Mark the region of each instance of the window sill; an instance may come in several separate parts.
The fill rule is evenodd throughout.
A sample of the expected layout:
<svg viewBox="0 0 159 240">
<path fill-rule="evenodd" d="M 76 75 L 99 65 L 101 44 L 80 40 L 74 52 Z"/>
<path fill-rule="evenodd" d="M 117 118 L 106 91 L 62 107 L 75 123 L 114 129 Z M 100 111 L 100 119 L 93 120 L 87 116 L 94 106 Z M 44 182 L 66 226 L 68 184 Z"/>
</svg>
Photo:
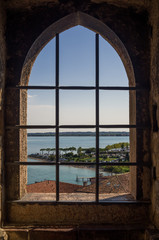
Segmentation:
<svg viewBox="0 0 159 240">
<path fill-rule="evenodd" d="M 61 193 L 60 196 L 60 201 L 56 202 L 56 194 L 54 193 L 27 193 L 23 198 L 19 200 L 9 201 L 9 203 L 18 203 L 23 204 L 30 203 L 57 204 L 63 204 L 61 203 L 67 204 L 105 204 L 116 203 L 114 204 L 121 203 L 144 203 L 148 204 L 151 202 L 149 201 L 139 201 L 135 200 L 131 194 L 125 193 L 120 193 L 115 194 L 115 193 L 104 194 L 100 194 L 99 197 L 99 202 L 97 203 L 95 200 L 95 194 L 91 193 Z"/>
</svg>

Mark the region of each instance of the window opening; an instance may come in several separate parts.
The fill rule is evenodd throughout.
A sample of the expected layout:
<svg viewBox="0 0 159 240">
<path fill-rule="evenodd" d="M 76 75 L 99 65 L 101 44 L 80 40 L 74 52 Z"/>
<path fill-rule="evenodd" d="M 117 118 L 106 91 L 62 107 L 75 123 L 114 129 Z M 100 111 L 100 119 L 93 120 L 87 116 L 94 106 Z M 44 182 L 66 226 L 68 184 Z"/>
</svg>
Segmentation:
<svg viewBox="0 0 159 240">
<path fill-rule="evenodd" d="M 94 60 L 94 74 L 91 68 L 91 74 L 87 85 L 87 79 L 75 81 L 75 74 L 72 75 L 73 80 L 69 81 L 71 77 L 68 77 L 68 85 L 64 78 L 67 73 L 67 69 L 61 61 L 64 71 L 62 76 L 60 67 L 60 41 L 59 34 L 57 34 L 53 41 L 53 46 L 55 43 L 55 50 L 51 53 L 55 52 L 55 61 L 53 61 L 53 70 L 55 74 L 51 84 L 44 81 L 39 80 L 40 85 L 19 86 L 20 91 L 27 91 L 28 92 L 28 99 L 32 99 L 37 96 L 38 92 L 40 101 L 43 101 L 42 94 L 48 92 L 47 97 L 53 107 L 48 111 L 53 118 L 49 117 L 43 123 L 41 115 L 47 111 L 47 107 L 44 104 L 39 111 L 40 112 L 37 123 L 29 120 L 26 126 L 19 126 L 20 129 L 28 129 L 28 138 L 38 135 L 43 137 L 43 132 L 54 140 L 50 147 L 43 147 L 39 149 L 42 155 L 46 155 L 46 161 L 41 160 L 37 161 L 20 162 L 19 164 L 28 166 L 27 171 L 37 166 L 40 169 L 47 166 L 53 167 L 54 177 L 41 181 L 41 189 L 43 182 L 47 181 L 49 188 L 54 180 L 54 186 L 51 187 L 55 194 L 48 198 L 51 201 L 82 201 L 92 201 L 101 202 L 106 200 L 120 195 L 119 193 L 129 193 L 128 183 L 128 173 L 131 167 L 136 170 L 137 162 L 130 162 L 129 129 L 137 128 L 135 124 L 129 124 L 129 92 L 137 89 L 134 87 L 129 87 L 127 82 L 123 82 L 119 85 L 117 81 L 105 81 L 110 78 L 109 61 L 102 63 L 101 55 L 103 54 L 100 45 L 104 41 L 108 44 L 99 34 L 95 34 L 95 40 L 90 49 L 91 57 L 94 52 L 93 62 Z M 67 178 L 70 175 L 63 172 L 62 166 L 83 168 L 83 174 L 86 167 L 92 171 L 89 177 L 78 175 L 75 178 L 76 183 L 74 187 L 74 195 L 66 197 L 63 193 L 62 182 L 69 182 Z M 79 146 L 75 147 L 73 142 L 67 147 L 64 148 L 61 144 L 62 135 L 66 134 L 65 138 L 70 138 L 69 133 L 80 135 L 82 131 L 85 132 L 85 137 L 92 136 L 96 139 L 92 146 L 83 148 Z M 113 134 L 117 135 L 127 137 L 127 142 L 112 142 L 112 144 L 107 144 L 104 149 L 102 143 L 102 136 L 113 136 Z M 88 113 L 87 122 L 85 119 L 78 121 L 78 115 L 79 108 L 77 107 L 80 101 L 84 103 L 82 107 L 90 112 L 83 112 L 83 117 Z M 66 117 L 72 114 L 67 108 L 71 103 L 75 106 L 74 116 L 76 120 L 69 121 Z M 114 117 L 114 121 L 108 119 L 112 113 Z M 32 112 L 37 116 L 38 115 L 33 106 Z M 80 180 L 84 186 L 78 188 Z M 73 71 L 73 67 L 69 66 L 71 75 Z M 38 200 L 37 196 L 29 200 Z M 105 197 L 102 191 L 106 194 L 112 195 Z M 29 94 L 30 91 L 35 91 L 35 94 Z M 124 196 L 121 200 L 129 200 Z M 48 48 L 52 49 L 50 41 Z M 90 103 L 87 101 L 90 94 Z M 105 80 L 99 76 L 105 76 Z M 28 104 L 28 112 L 31 108 Z M 51 190 L 46 191 L 45 193 L 50 193 Z M 28 200 L 26 196 L 22 200 Z M 110 105 L 111 109 L 105 107 Z M 69 56 L 69 51 L 67 48 L 67 53 Z M 49 93 L 53 98 L 49 98 Z M 127 113 L 126 117 L 121 117 Z M 106 116 L 102 113 L 107 112 Z M 84 193 L 83 196 L 78 193 Z M 105 56 L 107 53 L 103 51 Z M 104 73 L 108 70 L 108 74 Z M 121 75 L 113 75 L 117 77 Z M 78 100 L 78 92 L 80 93 Z M 123 102 L 119 101 L 123 98 Z M 115 113 L 111 112 L 115 109 Z M 63 158 L 67 158 L 65 162 Z M 94 105 L 91 108 L 90 104 Z M 69 100 L 70 94 L 72 96 Z M 31 188 L 29 185 L 27 189 Z M 105 175 L 107 172 L 107 178 Z M 37 184 L 35 179 L 35 185 Z M 85 193 L 88 195 L 85 197 Z"/>
</svg>

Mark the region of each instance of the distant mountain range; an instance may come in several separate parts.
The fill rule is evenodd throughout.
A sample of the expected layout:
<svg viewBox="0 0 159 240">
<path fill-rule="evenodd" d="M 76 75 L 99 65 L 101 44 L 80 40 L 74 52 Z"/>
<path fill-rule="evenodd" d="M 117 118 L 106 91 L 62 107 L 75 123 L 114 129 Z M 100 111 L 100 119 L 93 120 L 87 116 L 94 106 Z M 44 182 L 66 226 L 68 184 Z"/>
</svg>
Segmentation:
<svg viewBox="0 0 159 240">
<path fill-rule="evenodd" d="M 97 134 L 94 132 L 62 132 L 58 134 L 61 136 L 94 136 Z M 100 132 L 100 134 L 98 135 L 103 136 L 129 136 L 129 132 Z M 39 137 L 40 135 L 40 137 L 45 136 L 55 136 L 55 133 L 53 132 L 46 132 L 42 133 L 28 133 L 27 135 L 28 137 L 31 136 Z"/>
</svg>

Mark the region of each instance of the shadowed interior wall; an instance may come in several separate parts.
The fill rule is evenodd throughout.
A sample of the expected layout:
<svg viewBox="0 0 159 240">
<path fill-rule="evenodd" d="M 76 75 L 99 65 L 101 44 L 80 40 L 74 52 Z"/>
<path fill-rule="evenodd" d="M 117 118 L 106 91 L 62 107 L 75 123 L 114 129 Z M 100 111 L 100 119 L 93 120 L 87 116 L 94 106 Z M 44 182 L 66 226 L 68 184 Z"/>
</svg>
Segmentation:
<svg viewBox="0 0 159 240">
<path fill-rule="evenodd" d="M 159 123 L 159 2 L 156 0 L 151 1 L 153 2 L 151 6 L 151 19 L 150 17 L 152 27 L 151 32 L 151 76 L 150 74 L 151 82 L 151 103 L 150 101 L 151 114 L 152 130 L 151 134 L 152 140 L 151 145 L 152 163 L 155 168 L 156 175 L 156 179 L 153 179 L 152 184 L 152 189 L 151 193 L 152 193 L 151 197 L 152 203 L 151 215 L 152 219 L 159 228 L 159 129 L 158 131 Z M 154 114 L 153 115 L 154 107 L 156 105 L 155 109 L 156 113 Z"/>
<path fill-rule="evenodd" d="M 0 2 L 0 164 L 0 177 L 1 181 L 0 188 L 0 200 L 2 197 L 2 191 L 4 197 L 4 193 L 1 183 L 2 185 L 3 177 L 3 169 L 4 151 L 4 112 L 4 94 L 5 76 L 5 68 L 6 62 L 5 64 L 6 59 L 6 55 L 5 38 L 5 13 L 2 2 Z M 1 204 L 0 206 L 0 211 L 1 209 Z"/>
</svg>

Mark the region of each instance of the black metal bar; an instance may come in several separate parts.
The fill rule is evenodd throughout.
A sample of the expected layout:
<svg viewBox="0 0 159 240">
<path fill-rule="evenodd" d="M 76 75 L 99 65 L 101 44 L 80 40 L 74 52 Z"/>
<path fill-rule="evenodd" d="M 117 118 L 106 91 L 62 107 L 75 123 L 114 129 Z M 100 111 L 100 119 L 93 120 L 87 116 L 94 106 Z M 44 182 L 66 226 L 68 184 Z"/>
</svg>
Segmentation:
<svg viewBox="0 0 159 240">
<path fill-rule="evenodd" d="M 22 205 L 31 204 L 35 205 L 38 202 L 38 204 L 43 205 L 55 205 L 55 207 L 58 203 L 58 207 L 60 205 L 77 205 L 78 207 L 82 205 L 92 205 L 92 204 L 96 206 L 97 204 L 95 201 L 85 201 L 81 202 L 77 201 L 61 201 L 57 203 L 56 201 L 35 201 L 14 200 L 10 200 L 6 202 L 9 204 L 15 204 L 17 203 Z M 142 201 L 132 200 L 122 200 L 124 201 L 118 200 L 113 201 L 111 200 L 107 200 L 103 201 L 100 201 L 99 200 L 98 205 L 105 205 L 103 206 L 112 205 L 116 205 L 118 204 L 123 205 L 128 205 L 126 204 L 133 205 L 131 204 L 139 206 L 144 204 L 144 206 L 146 205 L 150 205 L 151 203 L 151 201 L 146 200 Z M 141 226 L 145 229 L 147 227 L 147 224 L 144 228 L 143 225 Z M 9 227 L 11 228 L 10 224 Z M 123 225 L 122 228 L 123 230 Z"/>
<path fill-rule="evenodd" d="M 98 204 L 99 200 L 99 34 L 97 34 L 95 35 L 96 43 L 96 50 L 95 48 L 96 56 L 96 201 Z"/>
<path fill-rule="evenodd" d="M 60 125 L 59 128 L 94 128 L 97 126 L 95 125 Z"/>
<path fill-rule="evenodd" d="M 102 162 L 98 164 L 101 166 L 149 166 L 151 165 L 147 163 L 143 163 L 141 164 L 142 163 L 138 164 L 137 162 L 115 162 L 117 163 L 113 162 Z"/>
<path fill-rule="evenodd" d="M 49 161 L 41 162 L 43 161 L 31 162 L 27 161 L 29 162 L 22 162 L 16 161 L 14 162 L 8 162 L 4 164 L 9 165 L 31 165 L 35 166 L 40 165 L 56 165 L 56 163 L 54 162 Z"/>
<path fill-rule="evenodd" d="M 53 90 L 58 88 L 59 89 L 66 90 L 64 89 L 69 90 L 95 90 L 96 88 L 96 86 L 18 86 L 18 85 L 15 87 L 11 87 L 14 88 L 20 89 L 37 90 Z M 120 90 L 118 91 L 125 90 L 141 90 L 141 89 L 134 87 L 115 86 L 99 86 L 99 89 L 102 90 Z"/>
<path fill-rule="evenodd" d="M 99 166 L 139 166 L 150 167 L 151 165 L 150 163 L 146 162 L 142 163 L 132 162 L 124 162 L 126 163 L 122 162 L 99 162 Z M 79 166 L 77 165 L 82 166 L 95 166 L 96 164 L 96 162 L 93 163 L 89 162 L 84 163 L 82 162 L 76 162 L 78 163 L 72 162 L 60 162 L 59 165 L 69 165 L 73 166 L 73 165 L 77 166 L 75 165 Z"/>
<path fill-rule="evenodd" d="M 84 162 L 86 163 L 80 162 L 57 162 L 59 163 L 49 161 L 47 162 L 48 161 L 42 162 L 22 162 L 17 161 L 13 162 L 7 162 L 4 164 L 9 165 L 36 165 L 34 166 L 39 165 L 55 165 L 57 164 L 62 166 L 62 165 L 79 166 L 96 166 L 96 162 Z M 99 162 L 99 166 L 134 166 L 141 167 L 139 166 L 147 167 L 151 167 L 151 163 L 147 162 L 115 162 L 117 163 L 111 162 Z"/>
<path fill-rule="evenodd" d="M 52 128 L 52 129 L 56 128 L 56 125 L 17 125 L 15 126 L 6 126 L 6 129 L 18 129 L 16 128 L 23 129 L 47 129 Z M 150 127 L 151 126 L 146 126 L 142 125 L 144 126 L 134 125 L 128 125 L 130 124 L 125 125 L 119 124 L 121 125 L 99 125 L 99 128 L 128 128 L 145 129 L 149 129 Z M 59 125 L 59 128 L 94 128 L 97 126 L 95 125 Z"/>
<path fill-rule="evenodd" d="M 59 87 L 58 89 L 59 85 L 59 34 L 56 34 L 56 200 L 58 203 L 59 199 L 59 163 L 58 165 L 59 159 Z"/>
<path fill-rule="evenodd" d="M 96 163 L 90 163 L 74 162 L 57 162 L 59 163 L 49 161 L 47 162 L 48 161 L 43 162 L 41 161 L 37 162 L 39 161 L 35 162 L 22 162 L 16 161 L 14 162 L 8 162 L 4 164 L 11 165 L 36 165 L 34 166 L 39 165 L 57 165 L 55 164 L 61 165 L 65 165 L 78 166 L 82 166 L 80 165 L 84 166 L 85 164 L 85 166 L 92 165 L 90 166 L 94 165 L 95 167 Z"/>
<path fill-rule="evenodd" d="M 113 125 L 114 124 L 110 125 L 102 125 L 104 124 L 98 126 L 101 128 L 141 128 L 142 127 L 143 129 L 144 126 L 131 125 L 127 124 L 123 124 Z"/>
<path fill-rule="evenodd" d="M 59 86 L 59 89 L 66 90 L 94 90 L 97 88 L 93 86 Z"/>
<path fill-rule="evenodd" d="M 44 85 L 44 86 L 39 85 L 41 86 L 36 85 L 38 86 L 33 85 L 27 86 L 22 86 L 18 85 L 14 86 L 8 86 L 7 84 L 6 88 L 9 89 L 36 89 L 34 90 L 42 89 L 47 90 L 51 89 L 50 90 L 58 88 L 61 89 L 71 89 L 69 90 L 74 89 L 72 90 L 77 89 L 94 89 L 97 87 L 93 86 L 57 86 L 59 87 L 55 86 L 48 86 Z M 99 89 L 104 90 L 127 90 L 134 91 L 132 90 L 141 91 L 149 91 L 149 88 L 145 87 L 141 87 L 143 88 L 136 86 L 137 87 L 129 86 L 131 87 L 125 86 L 127 87 L 121 86 L 99 86 Z"/>
<path fill-rule="evenodd" d="M 15 125 L 17 126 L 13 126 L 11 127 L 10 125 L 10 128 L 14 128 L 25 129 L 44 129 L 42 128 L 47 129 L 55 129 L 56 126 L 54 125 Z"/>
<path fill-rule="evenodd" d="M 91 163 L 93 162 L 84 162 L 86 163 L 82 162 L 59 162 L 59 165 L 65 165 L 78 166 L 96 166 L 96 163 L 95 162 Z"/>
<path fill-rule="evenodd" d="M 102 90 L 120 90 L 118 91 L 125 90 L 137 90 L 137 88 L 135 87 L 128 87 L 114 86 L 100 86 L 99 89 Z"/>
<path fill-rule="evenodd" d="M 109 154 L 118 154 L 131 153 L 129 152 L 124 151 L 126 152 L 123 151 L 107 151 L 104 153 Z"/>
<path fill-rule="evenodd" d="M 45 90 L 53 90 L 57 88 L 54 86 L 16 86 L 17 89 L 22 89 L 35 90 L 42 90 L 40 89 Z"/>
</svg>

